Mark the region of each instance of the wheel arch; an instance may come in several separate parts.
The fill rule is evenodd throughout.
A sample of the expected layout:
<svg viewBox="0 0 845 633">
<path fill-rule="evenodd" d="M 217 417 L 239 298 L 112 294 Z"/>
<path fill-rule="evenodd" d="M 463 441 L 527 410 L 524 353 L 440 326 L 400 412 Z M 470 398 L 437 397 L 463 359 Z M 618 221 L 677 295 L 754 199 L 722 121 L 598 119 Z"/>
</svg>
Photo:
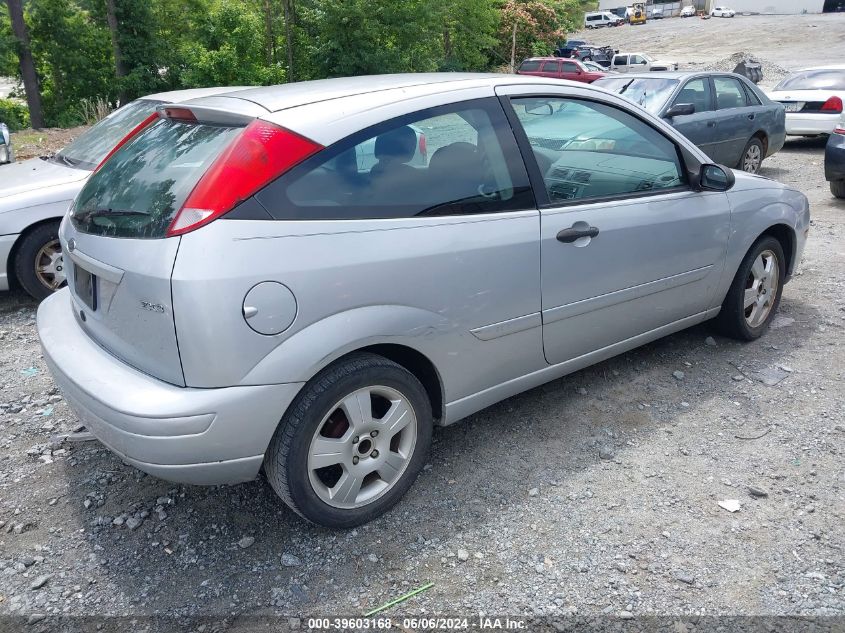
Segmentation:
<svg viewBox="0 0 845 633">
<path fill-rule="evenodd" d="M 756 138 L 762 142 L 763 146 L 763 158 L 767 157 L 768 153 L 769 145 L 769 138 L 766 132 L 762 129 L 758 129 L 752 136 L 751 138 Z"/>
<path fill-rule="evenodd" d="M 45 218 L 37 221 L 29 225 L 19 234 L 11 248 L 5 264 L 10 287 L 20 287 L 20 282 L 17 277 L 15 262 L 21 245 L 28 235 L 42 226 L 53 223 L 61 223 L 62 216 L 57 217 Z"/>
<path fill-rule="evenodd" d="M 372 353 L 388 359 L 402 366 L 417 378 L 423 386 L 429 398 L 434 419 L 438 420 L 442 418 L 444 405 L 443 398 L 443 386 L 441 377 L 434 364 L 430 359 L 419 351 L 405 345 L 392 343 L 382 343 L 362 347 L 347 353 L 336 360 L 332 364 L 342 361 L 351 355 L 359 353 Z"/>
<path fill-rule="evenodd" d="M 779 223 L 769 227 L 764 231 L 755 239 L 754 243 L 764 236 L 771 236 L 778 240 L 783 250 L 786 261 L 786 277 L 793 275 L 795 263 L 794 259 L 797 248 L 797 239 L 793 228 L 787 224 Z"/>
</svg>

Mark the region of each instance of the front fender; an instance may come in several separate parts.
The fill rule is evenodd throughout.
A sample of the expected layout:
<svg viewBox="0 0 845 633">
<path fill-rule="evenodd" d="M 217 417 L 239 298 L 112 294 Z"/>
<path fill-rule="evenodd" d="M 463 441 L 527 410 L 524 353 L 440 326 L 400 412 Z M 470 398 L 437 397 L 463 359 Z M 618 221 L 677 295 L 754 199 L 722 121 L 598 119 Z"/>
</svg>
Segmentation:
<svg viewBox="0 0 845 633">
<path fill-rule="evenodd" d="M 774 227 L 785 227 L 789 236 L 792 256 L 788 265 L 787 276 L 792 275 L 803 250 L 805 232 L 809 226 L 809 212 L 802 194 L 783 188 L 752 188 L 730 191 L 728 195 L 732 208 L 732 227 L 726 255 L 726 266 L 716 298 L 720 304 L 730 286 L 742 260 L 756 240 L 764 233 Z"/>
<path fill-rule="evenodd" d="M 375 344 L 397 344 L 411 348 L 427 357 L 437 366 L 434 356 L 438 356 L 437 350 L 444 335 L 449 334 L 455 328 L 447 319 L 436 313 L 414 307 L 398 305 L 378 305 L 360 307 L 331 315 L 299 331 L 276 347 L 255 366 L 244 378 L 241 384 L 257 385 L 284 382 L 305 382 L 331 363 L 347 353 Z"/>
</svg>

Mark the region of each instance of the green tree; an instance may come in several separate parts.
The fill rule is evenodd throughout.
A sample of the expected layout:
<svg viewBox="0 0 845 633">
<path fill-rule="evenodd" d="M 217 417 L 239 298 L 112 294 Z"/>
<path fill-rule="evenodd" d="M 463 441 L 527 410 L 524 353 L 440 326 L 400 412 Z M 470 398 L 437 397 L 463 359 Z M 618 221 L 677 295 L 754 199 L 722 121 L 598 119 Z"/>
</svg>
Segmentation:
<svg viewBox="0 0 845 633">
<path fill-rule="evenodd" d="M 565 37 L 567 29 L 570 25 L 569 16 L 574 7 L 572 2 L 549 0 L 507 0 L 501 9 L 499 32 L 500 48 L 503 54 L 506 52 L 512 70 L 520 60 L 535 54 L 549 54 L 558 42 Z"/>
<path fill-rule="evenodd" d="M 237 5 L 221 2 L 213 6 L 206 20 L 199 26 L 195 41 L 189 41 L 183 45 L 181 55 L 180 81 L 183 85 L 193 87 L 281 83 L 285 77 L 284 68 L 278 64 L 266 65 L 263 18 L 256 7 L 246 4 Z"/>
<path fill-rule="evenodd" d="M 27 21 L 30 31 L 32 49 L 40 78 L 45 120 L 48 125 L 72 125 L 80 122 L 79 104 L 82 100 L 99 96 L 115 98 L 117 92 L 111 78 L 111 54 L 107 32 L 92 17 L 90 13 L 71 0 L 30 0 L 27 9 Z"/>
<path fill-rule="evenodd" d="M 445 0 L 438 9 L 440 16 L 438 20 L 442 30 L 442 52 L 438 70 L 480 71 L 487 70 L 490 66 L 491 53 L 497 43 L 496 34 L 499 23 L 499 14 L 493 0 Z"/>
</svg>

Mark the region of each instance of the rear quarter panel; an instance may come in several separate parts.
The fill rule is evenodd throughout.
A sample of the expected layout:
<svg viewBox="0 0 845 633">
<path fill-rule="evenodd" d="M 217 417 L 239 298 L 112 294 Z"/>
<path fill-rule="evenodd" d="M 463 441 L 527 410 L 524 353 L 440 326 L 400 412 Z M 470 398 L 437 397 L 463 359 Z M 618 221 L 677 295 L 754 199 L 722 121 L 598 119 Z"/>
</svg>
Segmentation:
<svg viewBox="0 0 845 633">
<path fill-rule="evenodd" d="M 373 344 L 400 344 L 420 352 L 433 362 L 441 377 L 446 402 L 544 367 L 540 326 L 539 251 L 539 214 L 535 210 L 494 215 L 392 220 L 292 221 L 219 220 L 183 237 L 173 274 L 173 303 L 183 367 L 189 386 L 212 387 L 306 381 L 342 354 Z M 288 287 L 297 299 L 295 322 L 281 334 L 266 337 L 251 330 L 241 313 L 245 295 L 250 288 L 263 281 L 276 281 Z M 527 315 L 526 329 L 483 341 L 470 330 Z"/>
</svg>

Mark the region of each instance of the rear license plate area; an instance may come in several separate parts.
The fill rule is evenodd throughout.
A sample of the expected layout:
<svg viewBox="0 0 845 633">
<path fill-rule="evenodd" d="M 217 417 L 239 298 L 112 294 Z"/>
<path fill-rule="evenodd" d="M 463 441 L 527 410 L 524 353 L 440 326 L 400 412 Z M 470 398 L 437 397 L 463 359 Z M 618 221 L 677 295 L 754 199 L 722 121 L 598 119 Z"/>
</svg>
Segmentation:
<svg viewBox="0 0 845 633">
<path fill-rule="evenodd" d="M 788 102 L 784 104 L 786 112 L 798 112 L 806 105 L 802 102 Z"/>
<path fill-rule="evenodd" d="M 79 299 L 93 311 L 97 310 L 97 277 L 93 274 L 78 265 L 74 264 L 74 285 L 75 293 Z"/>
</svg>

